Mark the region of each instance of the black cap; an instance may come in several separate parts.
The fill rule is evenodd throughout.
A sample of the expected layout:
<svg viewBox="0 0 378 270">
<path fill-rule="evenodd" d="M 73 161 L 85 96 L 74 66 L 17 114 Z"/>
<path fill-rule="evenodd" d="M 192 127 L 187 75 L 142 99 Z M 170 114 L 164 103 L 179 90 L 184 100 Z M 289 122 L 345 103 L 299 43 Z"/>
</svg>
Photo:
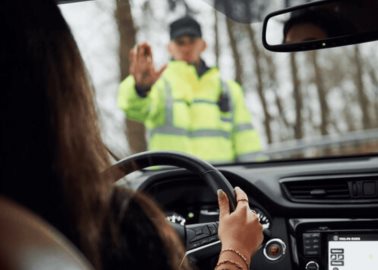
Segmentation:
<svg viewBox="0 0 378 270">
<path fill-rule="evenodd" d="M 173 40 L 179 37 L 189 35 L 187 36 L 198 37 L 202 37 L 202 33 L 200 24 L 194 19 L 191 17 L 188 16 L 181 18 L 172 22 L 169 27 L 170 29 L 170 39 Z"/>
</svg>

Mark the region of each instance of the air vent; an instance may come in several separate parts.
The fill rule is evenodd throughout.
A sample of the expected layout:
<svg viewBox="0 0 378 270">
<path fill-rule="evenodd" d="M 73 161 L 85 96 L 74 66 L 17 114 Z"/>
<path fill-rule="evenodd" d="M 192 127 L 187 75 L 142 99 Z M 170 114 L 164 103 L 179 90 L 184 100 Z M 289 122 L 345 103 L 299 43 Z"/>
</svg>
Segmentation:
<svg viewBox="0 0 378 270">
<path fill-rule="evenodd" d="M 341 175 L 319 176 L 312 176 L 289 178 L 282 179 L 281 184 L 284 192 L 289 200 L 296 202 L 319 203 L 327 203 L 331 202 L 340 203 L 357 203 L 355 202 L 365 203 L 378 202 L 378 174 L 365 174 L 363 175 Z"/>
<path fill-rule="evenodd" d="M 330 183 L 327 181 L 312 181 L 314 182 L 306 181 L 302 181 L 300 182 L 296 182 L 286 183 L 285 186 L 292 198 L 301 200 L 302 199 L 347 199 L 351 198 L 347 182 L 341 183 Z"/>
</svg>

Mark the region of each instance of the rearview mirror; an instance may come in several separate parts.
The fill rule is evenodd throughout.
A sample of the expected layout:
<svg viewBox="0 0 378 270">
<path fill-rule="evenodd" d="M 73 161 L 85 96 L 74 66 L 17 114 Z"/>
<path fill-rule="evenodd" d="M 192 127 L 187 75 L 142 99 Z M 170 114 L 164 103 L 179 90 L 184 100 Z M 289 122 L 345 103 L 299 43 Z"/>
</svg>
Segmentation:
<svg viewBox="0 0 378 270">
<path fill-rule="evenodd" d="M 347 45 L 370 41 L 378 39 L 378 1 L 374 0 L 332 0 L 315 2 L 278 11 L 270 14 L 265 18 L 263 28 L 263 43 L 266 49 L 273 51 L 284 52 L 301 51 Z"/>
</svg>

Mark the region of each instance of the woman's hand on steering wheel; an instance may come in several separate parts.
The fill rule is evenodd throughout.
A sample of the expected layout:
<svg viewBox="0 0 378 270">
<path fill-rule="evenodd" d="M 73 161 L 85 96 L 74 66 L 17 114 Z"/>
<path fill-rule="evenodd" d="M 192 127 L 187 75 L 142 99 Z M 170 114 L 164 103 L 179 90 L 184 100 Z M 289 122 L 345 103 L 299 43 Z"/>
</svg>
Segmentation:
<svg viewBox="0 0 378 270">
<path fill-rule="evenodd" d="M 264 238 L 263 233 L 263 228 L 259 221 L 259 219 L 255 212 L 250 209 L 248 201 L 248 197 L 245 192 L 236 186 L 235 190 L 237 205 L 235 211 L 230 212 L 229 200 L 226 194 L 222 190 L 218 190 L 218 200 L 220 212 L 219 219 L 219 225 L 218 234 L 222 244 L 222 250 L 228 249 L 232 249 L 236 250 L 245 256 L 248 261 L 250 261 L 251 256 L 258 250 L 261 245 Z"/>
</svg>

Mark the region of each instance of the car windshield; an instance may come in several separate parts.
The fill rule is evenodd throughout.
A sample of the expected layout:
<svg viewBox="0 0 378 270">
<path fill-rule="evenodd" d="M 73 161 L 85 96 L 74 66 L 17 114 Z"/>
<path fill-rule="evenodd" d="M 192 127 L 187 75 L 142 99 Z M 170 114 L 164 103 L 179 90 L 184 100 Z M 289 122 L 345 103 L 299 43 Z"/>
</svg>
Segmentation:
<svg viewBox="0 0 378 270">
<path fill-rule="evenodd" d="M 183 145 L 190 145 L 187 152 L 195 155 L 214 163 L 254 162 L 283 159 L 302 159 L 316 157 L 356 155 L 378 152 L 378 57 L 375 42 L 323 50 L 293 53 L 272 53 L 263 48 L 261 37 L 262 26 L 261 19 L 266 12 L 283 7 L 277 4 L 286 1 L 255 1 L 255 9 L 249 22 L 232 20 L 225 16 L 225 9 L 213 7 L 214 1 L 182 0 L 147 0 L 113 1 L 106 0 L 59 5 L 75 36 L 94 86 L 103 139 L 109 150 L 116 156 L 122 158 L 136 151 L 151 150 L 166 150 L 181 151 Z M 137 78 L 128 79 L 136 69 L 129 52 L 136 44 L 148 42 L 153 54 L 152 60 L 157 79 L 154 83 L 136 85 Z M 188 29 L 178 23 L 177 29 L 170 27 L 170 23 L 188 14 L 201 25 L 201 37 L 208 45 L 201 51 L 199 63 L 179 58 L 174 48 L 188 46 L 198 38 L 198 32 L 192 24 Z M 211 78 L 202 84 L 196 83 L 207 76 Z M 161 76 L 158 70 L 168 63 Z M 187 87 L 188 83 L 197 84 L 194 88 Z M 197 75 L 188 80 L 189 72 Z M 166 94 L 167 84 L 172 96 Z M 210 94 L 196 95 L 202 91 Z M 182 37 L 180 31 L 188 31 Z M 226 146 L 226 140 L 230 141 L 230 146 Z"/>
</svg>

